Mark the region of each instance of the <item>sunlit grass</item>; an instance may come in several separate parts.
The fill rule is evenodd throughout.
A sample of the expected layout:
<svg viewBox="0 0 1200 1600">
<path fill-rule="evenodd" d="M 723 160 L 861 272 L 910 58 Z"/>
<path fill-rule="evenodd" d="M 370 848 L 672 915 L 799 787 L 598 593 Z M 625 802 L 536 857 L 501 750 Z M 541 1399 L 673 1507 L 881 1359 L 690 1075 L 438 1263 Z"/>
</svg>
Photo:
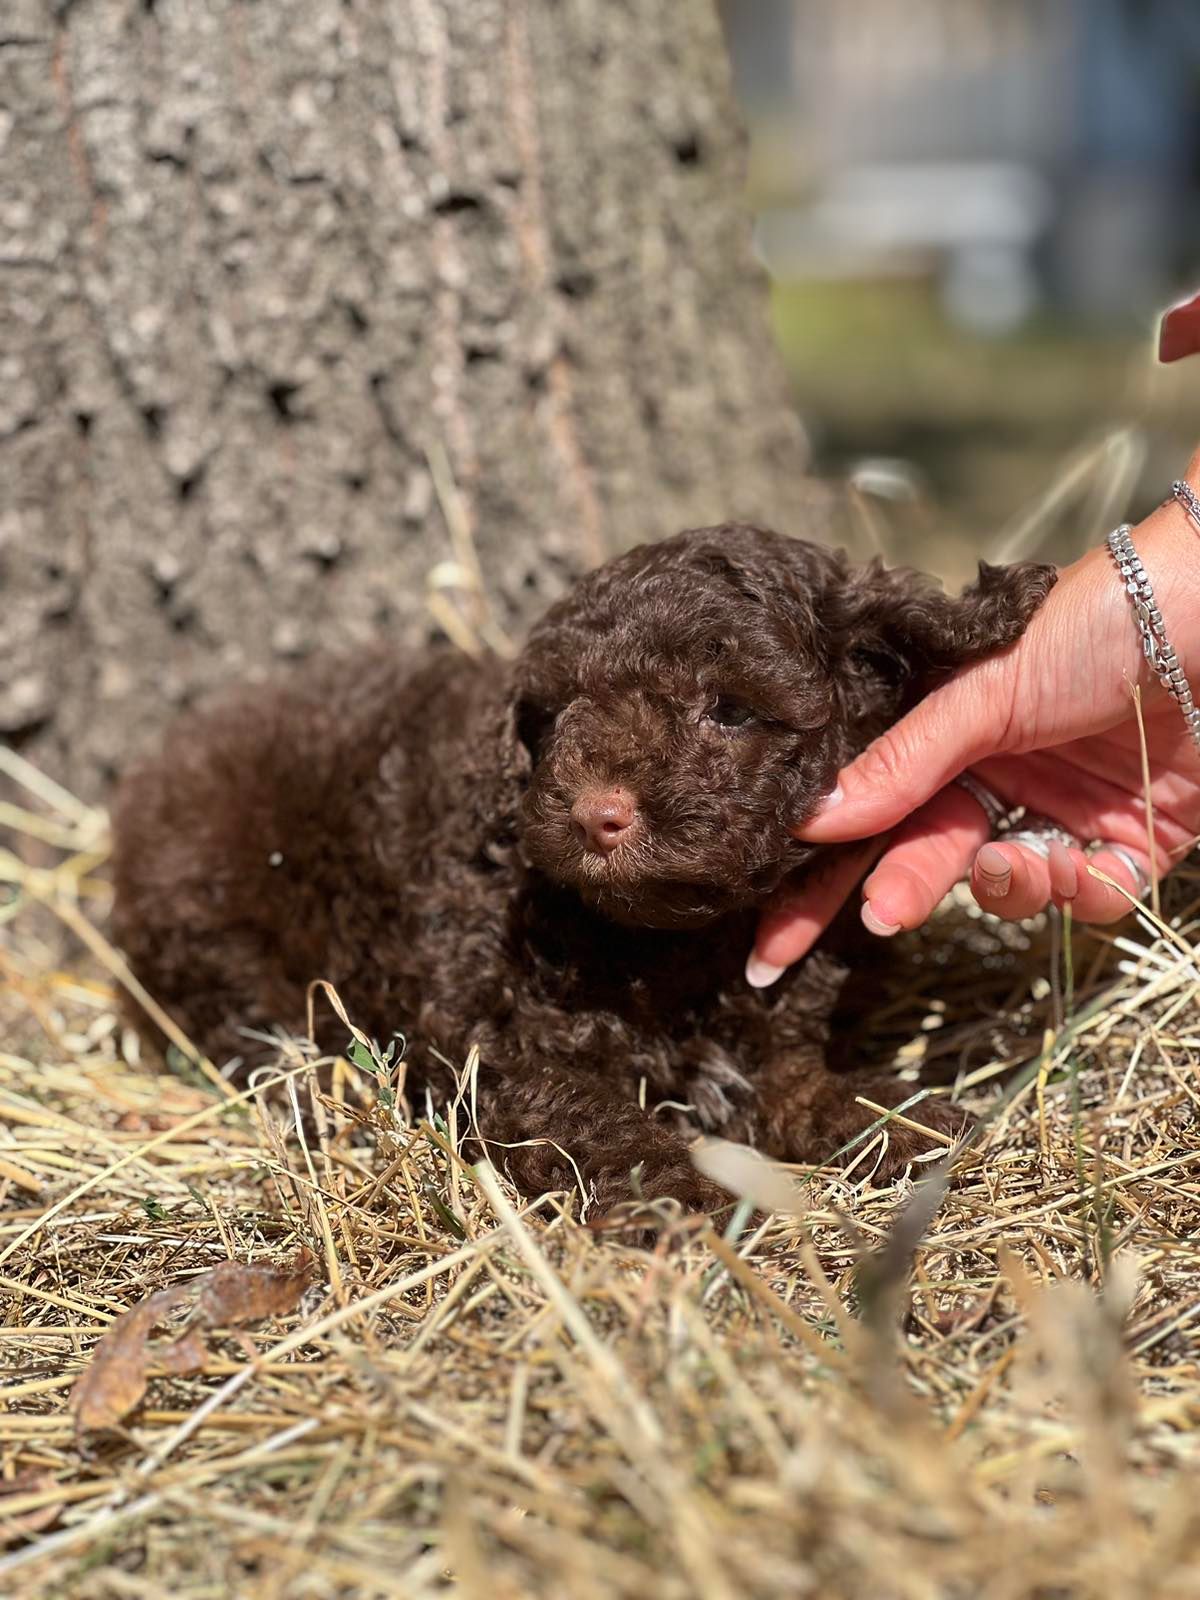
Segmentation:
<svg viewBox="0 0 1200 1600">
<path fill-rule="evenodd" d="M 203 1077 L 163 1070 L 122 1025 L 103 929 L 103 826 L 31 797 L 45 824 L 13 836 L 4 869 L 14 913 L 0 932 L 0 1305 L 0 1594 L 66 1597 L 486 1596 L 618 1599 L 816 1595 L 837 1600 L 1090 1600 L 1123 1595 L 1175 1600 L 1200 1592 L 1200 1377 L 1195 1356 L 1200 1298 L 1198 871 L 1185 866 L 1172 880 L 1161 927 L 1147 916 L 1112 936 L 1071 943 L 1059 1023 L 1045 932 L 993 929 L 959 905 L 897 955 L 862 1038 L 878 1062 L 940 1067 L 980 1111 L 1000 1105 L 999 1085 L 1021 1083 L 922 1211 L 910 1180 L 872 1191 L 835 1172 L 795 1173 L 771 1190 L 785 1209 L 720 1236 L 703 1219 L 677 1217 L 653 1248 L 578 1226 L 570 1196 L 520 1201 L 497 1172 L 463 1160 L 464 1106 L 408 1127 L 373 1055 L 329 1075 L 305 1050 L 285 1050 L 245 1115 Z M 151 1292 L 229 1260 L 287 1262 L 303 1244 L 319 1262 L 316 1283 L 289 1316 L 212 1341 L 198 1374 L 153 1377 L 145 1404 L 120 1432 L 76 1439 L 66 1400 L 75 1377 L 111 1320 Z M 90 947 L 63 950 L 56 900 L 94 929 Z M 59 870 L 33 877 L 21 861 L 29 840 L 60 853 Z"/>
</svg>

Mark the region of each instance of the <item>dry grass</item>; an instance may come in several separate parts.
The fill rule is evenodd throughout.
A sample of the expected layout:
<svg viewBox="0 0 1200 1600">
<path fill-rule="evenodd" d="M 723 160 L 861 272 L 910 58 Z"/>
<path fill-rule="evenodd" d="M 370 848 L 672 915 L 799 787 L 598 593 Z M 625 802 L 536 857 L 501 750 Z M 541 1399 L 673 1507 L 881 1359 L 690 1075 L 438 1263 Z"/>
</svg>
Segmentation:
<svg viewBox="0 0 1200 1600">
<path fill-rule="evenodd" d="M 958 909 L 911 947 L 869 1033 L 872 1051 L 949 1069 L 972 1104 L 997 1107 L 1002 1076 L 1025 1062 L 1024 1083 L 961 1162 L 921 1241 L 910 1181 L 881 1192 L 828 1172 L 804 1179 L 793 1211 L 721 1239 L 703 1219 L 676 1219 L 653 1250 L 579 1228 L 562 1197 L 522 1204 L 490 1169 L 472 1171 L 456 1154 L 460 1120 L 402 1127 L 375 1078 L 340 1068 L 306 1139 L 286 1113 L 317 1098 L 312 1059 L 285 1049 L 273 1077 L 290 1087 L 233 1098 L 191 1068 L 142 1062 L 115 1009 L 119 968 L 104 942 L 103 820 L 45 787 L 6 822 L 14 849 L 0 857 L 0 965 L 7 985 L 0 1006 L 0 1594 L 61 1597 L 426 1596 L 453 1588 L 470 1597 L 814 1596 L 871 1600 L 1193 1597 L 1200 1592 L 1200 1227 L 1198 871 L 1182 869 L 1163 908 L 1170 930 L 1130 922 L 1115 940 L 1074 939 L 1072 963 L 1053 962 L 1048 934 L 998 936 Z M 319 1258 L 319 1278 L 290 1317 L 215 1340 L 199 1375 L 158 1377 L 125 1430 L 77 1441 L 67 1403 L 70 1385 L 110 1320 L 150 1292 L 225 1261 L 289 1261 L 304 1244 Z M 62 965 L 62 926 L 87 939 Z"/>
</svg>

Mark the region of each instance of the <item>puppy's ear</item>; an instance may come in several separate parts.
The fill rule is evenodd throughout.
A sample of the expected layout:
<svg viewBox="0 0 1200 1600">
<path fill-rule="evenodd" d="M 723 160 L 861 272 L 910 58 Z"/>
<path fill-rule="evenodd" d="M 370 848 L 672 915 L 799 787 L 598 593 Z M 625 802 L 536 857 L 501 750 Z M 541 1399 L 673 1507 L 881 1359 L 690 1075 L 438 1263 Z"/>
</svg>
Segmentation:
<svg viewBox="0 0 1200 1600">
<path fill-rule="evenodd" d="M 500 675 L 468 713 L 467 721 L 455 746 L 455 760 L 447 762 L 443 776 L 446 787 L 443 811 L 465 819 L 464 833 L 479 841 L 487 855 L 495 856 L 516 834 L 520 807 L 533 762 L 521 736 L 518 695 Z"/>
<path fill-rule="evenodd" d="M 907 708 L 954 669 L 1006 647 L 1019 638 L 1057 579 L 1054 567 L 1031 562 L 996 567 L 980 561 L 978 580 L 955 598 L 944 593 L 933 579 L 906 569 L 887 569 L 877 560 L 867 566 L 848 570 L 826 599 L 821 616 L 829 631 L 850 710 L 872 711 L 879 703 L 881 684 L 892 688 L 892 712 Z"/>
<path fill-rule="evenodd" d="M 513 686 L 501 704 L 497 725 L 498 778 L 511 798 L 511 805 L 514 810 L 527 783 L 537 759 L 538 748 L 545 734 L 546 723 L 538 708 Z"/>
<path fill-rule="evenodd" d="M 980 561 L 978 580 L 955 598 L 944 593 L 933 579 L 907 569 L 886 569 L 878 559 L 865 568 L 852 569 L 838 592 L 831 597 L 826 615 L 834 627 L 851 641 L 869 646 L 873 639 L 894 650 L 918 672 L 943 673 L 1011 644 L 1018 639 L 1056 581 L 1054 567 L 1029 562 L 997 567 Z"/>
</svg>

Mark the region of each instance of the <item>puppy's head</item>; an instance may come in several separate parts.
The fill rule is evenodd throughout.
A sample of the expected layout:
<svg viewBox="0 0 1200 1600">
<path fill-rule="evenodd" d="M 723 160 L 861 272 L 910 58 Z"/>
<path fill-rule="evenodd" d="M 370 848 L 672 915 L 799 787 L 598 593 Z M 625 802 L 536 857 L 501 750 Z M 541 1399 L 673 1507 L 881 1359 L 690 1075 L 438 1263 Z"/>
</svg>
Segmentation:
<svg viewBox="0 0 1200 1600">
<path fill-rule="evenodd" d="M 513 729 L 527 773 L 521 816 L 522 849 L 529 863 L 617 921 L 649 927 L 696 927 L 728 911 L 760 901 L 811 854 L 789 831 L 810 813 L 840 767 L 954 667 L 1014 642 L 1054 581 L 1053 569 L 1029 564 L 981 569 L 978 583 L 955 600 L 917 573 L 851 566 L 843 553 L 736 523 L 695 531 L 633 550 L 587 577 L 536 626 L 517 666 Z"/>
</svg>

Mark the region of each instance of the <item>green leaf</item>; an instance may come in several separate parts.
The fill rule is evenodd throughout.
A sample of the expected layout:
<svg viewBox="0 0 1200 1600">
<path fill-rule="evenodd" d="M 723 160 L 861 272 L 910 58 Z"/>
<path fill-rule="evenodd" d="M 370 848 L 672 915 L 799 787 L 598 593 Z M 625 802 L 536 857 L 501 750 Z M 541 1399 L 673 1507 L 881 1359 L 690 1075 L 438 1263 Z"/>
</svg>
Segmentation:
<svg viewBox="0 0 1200 1600">
<path fill-rule="evenodd" d="M 349 1060 L 360 1069 L 375 1074 L 379 1071 L 375 1059 L 365 1046 L 356 1039 L 352 1039 L 347 1048 L 346 1053 Z"/>
<path fill-rule="evenodd" d="M 467 1238 L 466 1232 L 459 1220 L 447 1205 L 438 1197 L 434 1195 L 428 1195 L 429 1202 L 436 1215 L 453 1235 L 458 1239 L 465 1242 Z"/>
</svg>

